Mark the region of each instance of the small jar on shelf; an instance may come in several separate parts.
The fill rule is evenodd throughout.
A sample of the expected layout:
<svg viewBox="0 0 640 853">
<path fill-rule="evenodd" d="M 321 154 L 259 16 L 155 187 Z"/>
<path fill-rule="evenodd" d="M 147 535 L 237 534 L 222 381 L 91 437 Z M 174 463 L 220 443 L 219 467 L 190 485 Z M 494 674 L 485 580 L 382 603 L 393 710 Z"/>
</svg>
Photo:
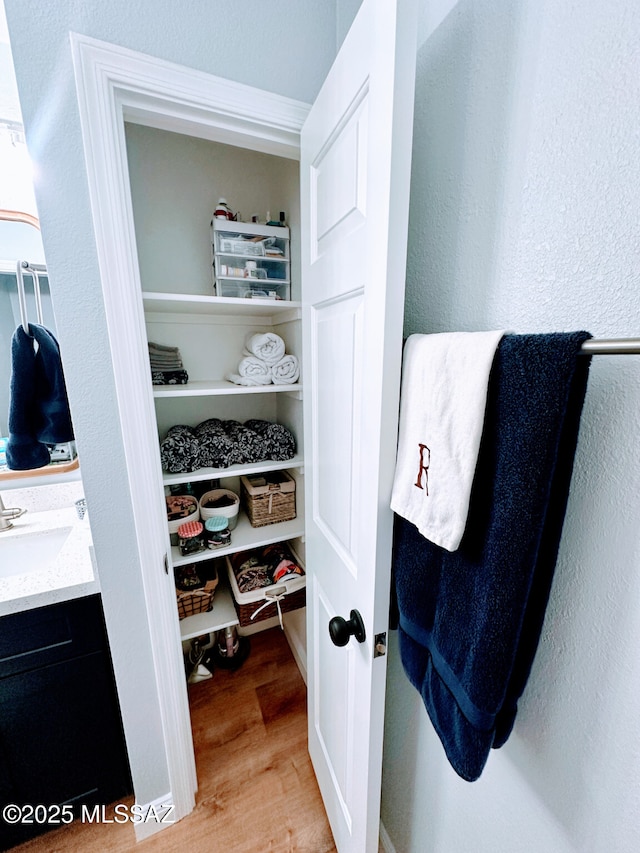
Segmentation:
<svg viewBox="0 0 640 853">
<path fill-rule="evenodd" d="M 180 526 L 178 530 L 178 543 L 181 555 L 185 556 L 196 553 L 204 550 L 203 524 L 198 521 L 190 521 Z"/>
<path fill-rule="evenodd" d="M 224 516 L 215 515 L 207 519 L 205 523 L 205 540 L 207 548 L 213 550 L 219 547 L 225 546 L 231 544 L 231 536 L 228 519 Z"/>
</svg>

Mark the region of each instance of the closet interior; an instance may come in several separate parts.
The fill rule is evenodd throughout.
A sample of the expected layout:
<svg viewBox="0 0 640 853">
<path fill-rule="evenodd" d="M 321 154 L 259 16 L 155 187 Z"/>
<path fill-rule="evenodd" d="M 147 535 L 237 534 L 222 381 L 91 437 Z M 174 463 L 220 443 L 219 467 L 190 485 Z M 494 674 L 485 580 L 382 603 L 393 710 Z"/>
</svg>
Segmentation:
<svg viewBox="0 0 640 853">
<path fill-rule="evenodd" d="M 304 568 L 304 503 L 303 392 L 300 378 L 280 384 L 238 384 L 226 377 L 237 374 L 247 340 L 253 335 L 271 333 L 282 340 L 286 353 L 300 360 L 302 349 L 301 334 L 299 162 L 290 159 L 127 122 L 125 132 L 141 286 L 148 343 L 159 345 L 160 364 L 164 347 L 171 348 L 167 363 L 174 368 L 176 351 L 189 381 L 172 384 L 153 384 L 150 363 L 149 381 L 154 399 L 159 446 L 176 427 L 187 427 L 189 437 L 198 426 L 213 420 L 225 424 L 267 423 L 282 425 L 295 442 L 295 448 L 283 458 L 252 459 L 216 467 L 185 461 L 185 470 L 162 470 L 163 493 L 148 497 L 165 505 L 168 496 L 190 497 L 202 504 L 212 493 L 230 492 L 242 499 L 237 517 L 229 520 L 229 539 L 206 548 L 207 527 L 201 531 L 206 547 L 192 551 L 179 532 L 190 516 L 167 523 L 171 541 L 168 570 L 184 582 L 184 569 L 191 567 L 210 584 L 197 592 L 213 589 L 212 608 L 192 612 L 190 596 L 177 587 L 177 602 L 182 601 L 180 632 L 187 661 L 194 642 L 221 643 L 226 629 L 241 638 L 281 624 L 301 673 L 306 676 L 304 578 L 294 578 L 285 596 L 269 604 L 269 594 L 258 590 L 248 596 L 255 605 L 242 605 L 248 594 L 239 593 L 231 564 L 240 565 L 244 556 L 270 546 L 288 545 L 296 561 Z M 255 485 L 256 500 L 266 507 L 267 523 L 249 517 Z M 225 199 L 235 219 L 226 221 L 213 216 L 220 199 Z M 286 499 L 286 514 L 268 516 L 280 499 Z M 281 495 L 281 481 L 286 481 L 287 496 Z"/>
</svg>

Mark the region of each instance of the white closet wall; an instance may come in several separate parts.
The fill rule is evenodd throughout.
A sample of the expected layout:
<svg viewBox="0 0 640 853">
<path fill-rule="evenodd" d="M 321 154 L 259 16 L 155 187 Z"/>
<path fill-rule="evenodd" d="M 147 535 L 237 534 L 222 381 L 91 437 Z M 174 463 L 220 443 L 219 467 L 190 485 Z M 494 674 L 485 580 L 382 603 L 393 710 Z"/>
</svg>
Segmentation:
<svg viewBox="0 0 640 853">
<path fill-rule="evenodd" d="M 125 127 L 140 269 L 143 290 L 161 292 L 187 292 L 212 295 L 210 223 L 217 200 L 224 196 L 234 212 L 239 211 L 246 222 L 255 212 L 264 223 L 267 210 L 275 220 L 282 209 L 292 230 L 291 253 L 293 289 L 292 299 L 300 299 L 299 190 L 299 165 L 296 161 L 129 123 Z"/>
</svg>

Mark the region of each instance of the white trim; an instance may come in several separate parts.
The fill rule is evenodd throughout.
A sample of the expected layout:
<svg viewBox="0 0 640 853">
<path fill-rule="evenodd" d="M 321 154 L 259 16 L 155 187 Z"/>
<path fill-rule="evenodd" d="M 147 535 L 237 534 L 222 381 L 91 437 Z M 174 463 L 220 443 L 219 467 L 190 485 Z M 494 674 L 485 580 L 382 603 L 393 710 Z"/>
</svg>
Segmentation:
<svg viewBox="0 0 640 853">
<path fill-rule="evenodd" d="M 144 586 L 149 627 L 165 742 L 157 747 L 164 750 L 178 820 L 193 810 L 197 785 L 188 705 L 173 584 L 163 568 L 169 537 L 160 502 L 151 507 L 148 493 L 163 494 L 152 390 L 149 380 L 143 305 L 139 277 L 124 128 L 126 120 L 291 158 L 299 158 L 299 133 L 309 108 L 305 104 L 124 49 L 75 33 L 70 34 L 95 236 L 127 468 L 138 541 L 137 555 Z M 133 687 L 119 681 L 119 690 Z"/>
<path fill-rule="evenodd" d="M 285 618 L 284 627 L 284 633 L 305 685 L 307 685 L 307 665 L 306 648 L 303 643 L 298 632 L 295 632 L 290 629 Z"/>
<path fill-rule="evenodd" d="M 131 122 L 229 144 L 299 160 L 299 133 L 309 109 L 307 104 L 156 58 L 75 33 L 70 34 L 79 97 L 83 87 L 86 98 L 89 87 L 105 86 L 113 92 L 122 111 L 121 118 Z M 78 68 L 83 68 L 84 84 L 79 79 Z"/>
<path fill-rule="evenodd" d="M 135 803 L 131 817 L 137 842 L 142 841 L 169 826 L 177 822 L 177 812 L 171 792 L 149 803 L 143 804 Z"/>
<path fill-rule="evenodd" d="M 381 819 L 379 829 L 379 837 L 380 843 L 385 853 L 396 853 L 396 849 L 392 842 L 388 833 Z"/>
</svg>

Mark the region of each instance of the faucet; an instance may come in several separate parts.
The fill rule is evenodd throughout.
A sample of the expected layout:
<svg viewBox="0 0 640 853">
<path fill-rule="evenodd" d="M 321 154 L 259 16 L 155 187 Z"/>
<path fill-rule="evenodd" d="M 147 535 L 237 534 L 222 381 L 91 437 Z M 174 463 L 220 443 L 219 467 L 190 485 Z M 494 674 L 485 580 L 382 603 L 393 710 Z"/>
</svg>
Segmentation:
<svg viewBox="0 0 640 853">
<path fill-rule="evenodd" d="M 13 526 L 12 520 L 21 516 L 28 511 L 22 508 L 5 508 L 1 495 L 0 497 L 0 532 L 11 529 Z"/>
</svg>

